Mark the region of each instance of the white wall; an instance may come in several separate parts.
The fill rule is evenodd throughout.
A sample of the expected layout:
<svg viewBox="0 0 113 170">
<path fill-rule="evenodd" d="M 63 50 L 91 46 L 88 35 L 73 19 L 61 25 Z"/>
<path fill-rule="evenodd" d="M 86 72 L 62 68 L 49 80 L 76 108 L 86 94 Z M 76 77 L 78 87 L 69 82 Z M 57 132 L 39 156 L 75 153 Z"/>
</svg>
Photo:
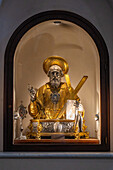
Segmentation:
<svg viewBox="0 0 113 170">
<path fill-rule="evenodd" d="M 6 47 L 7 44 L 10 37 L 14 31 L 23 21 L 37 13 L 49 10 L 65 10 L 77 13 L 78 14 L 90 21 L 99 31 L 103 37 L 107 45 L 109 53 L 110 61 L 110 102 L 111 104 L 110 109 L 111 133 L 110 131 L 111 141 L 111 151 L 113 151 L 113 104 L 112 106 L 113 98 L 113 91 L 112 87 L 113 83 L 113 56 L 112 58 L 113 52 L 113 7 L 110 2 L 110 0 L 109 1 L 105 0 L 56 0 L 24 0 L 15 0 L 9 1 L 11 0 L 3 0 L 3 1 L 0 7 L 0 78 L 1 82 L 0 87 L 0 136 L 0 151 L 4 150 L 3 149 L 3 137 L 2 139 L 3 133 L 3 90 L 4 84 L 3 86 L 4 72 L 4 55 Z M 70 166 L 72 163 L 74 167 L 79 167 L 79 163 L 75 164 L 75 162 L 70 162 Z M 104 160 L 100 165 L 105 165 L 105 164 Z M 62 162 L 65 166 L 66 160 Z M 109 167 L 111 164 L 110 163 L 108 169 L 113 169 Z M 95 164 L 95 160 L 91 163 Z M 34 163 L 32 161 L 31 168 Z M 46 167 L 46 163 L 42 166 Z M 92 168 L 91 167 L 90 165 L 88 169 Z M 91 164 L 90 160 L 88 164 Z M 86 161 L 84 165 L 85 167 L 86 163 Z M 107 168 L 107 166 L 104 167 Z M 55 165 L 56 167 L 56 162 Z M 23 168 L 18 168 L 21 169 Z"/>
</svg>

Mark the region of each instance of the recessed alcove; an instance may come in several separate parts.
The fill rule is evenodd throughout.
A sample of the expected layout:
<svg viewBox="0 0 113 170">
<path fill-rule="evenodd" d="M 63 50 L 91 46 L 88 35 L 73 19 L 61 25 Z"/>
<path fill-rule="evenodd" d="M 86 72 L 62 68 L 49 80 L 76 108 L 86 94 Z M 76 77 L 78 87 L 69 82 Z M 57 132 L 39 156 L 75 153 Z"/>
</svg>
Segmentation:
<svg viewBox="0 0 113 170">
<path fill-rule="evenodd" d="M 75 14 L 62 11 L 52 11 L 40 14 L 39 14 L 32 17 L 23 23 L 14 33 L 9 41 L 6 51 L 5 60 L 5 89 L 4 94 L 5 104 L 4 102 L 5 130 L 9 132 L 4 135 L 4 150 L 33 150 L 37 149 L 41 151 L 50 149 L 50 151 L 54 151 L 54 143 L 40 145 L 36 141 L 34 146 L 32 141 L 30 149 L 29 149 L 29 145 L 21 141 L 16 143 L 13 142 L 14 136 L 18 137 L 19 133 L 19 128 L 16 129 L 17 133 L 15 136 L 15 129 L 13 121 L 13 114 L 18 108 L 22 100 L 25 107 L 28 107 L 30 100 L 28 89 L 28 84 L 30 84 L 37 89 L 48 81 L 48 77 L 43 70 L 43 62 L 46 58 L 50 56 L 57 55 L 63 57 L 67 62 L 69 66 L 69 71 L 68 73 L 70 77 L 72 87 L 75 88 L 83 76 L 87 74 L 88 79 L 78 93 L 85 110 L 85 121 L 90 138 L 94 138 L 99 140 L 98 144 L 90 143 L 86 145 L 83 142 L 81 146 L 76 142 L 71 145 L 69 143 L 65 145 L 65 144 L 58 142 L 55 145 L 59 151 L 74 151 L 79 150 L 83 151 L 87 150 L 91 151 L 98 150 L 109 150 L 109 62 L 107 50 L 106 46 L 103 39 L 99 33 L 94 26 L 83 18 Z M 24 135 L 29 124 L 31 118 L 28 113 L 27 116 L 23 121 L 23 126 L 24 130 L 23 133 Z M 98 131 L 96 128 L 97 125 L 95 119 L 97 113 L 99 117 L 98 126 Z M 7 128 L 11 121 L 11 127 Z M 8 118 L 8 113 L 11 115 Z M 65 81 L 63 77 L 62 81 Z M 68 148 L 65 147 L 68 145 Z"/>
</svg>

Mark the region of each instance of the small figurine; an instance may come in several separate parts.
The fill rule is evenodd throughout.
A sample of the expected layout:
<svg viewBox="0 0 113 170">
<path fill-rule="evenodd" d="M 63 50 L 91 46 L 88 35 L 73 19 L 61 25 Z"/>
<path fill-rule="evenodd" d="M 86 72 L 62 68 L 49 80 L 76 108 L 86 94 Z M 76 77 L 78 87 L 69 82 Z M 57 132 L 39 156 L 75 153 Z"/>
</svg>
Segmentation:
<svg viewBox="0 0 113 170">
<path fill-rule="evenodd" d="M 27 139 L 25 138 L 27 137 L 22 135 L 23 129 L 23 119 L 26 118 L 27 112 L 26 107 L 24 107 L 23 103 L 22 105 L 23 101 L 21 101 L 21 105 L 19 106 L 17 110 L 14 114 L 14 120 L 18 120 L 19 118 L 20 122 L 20 134 L 19 139 Z"/>
</svg>

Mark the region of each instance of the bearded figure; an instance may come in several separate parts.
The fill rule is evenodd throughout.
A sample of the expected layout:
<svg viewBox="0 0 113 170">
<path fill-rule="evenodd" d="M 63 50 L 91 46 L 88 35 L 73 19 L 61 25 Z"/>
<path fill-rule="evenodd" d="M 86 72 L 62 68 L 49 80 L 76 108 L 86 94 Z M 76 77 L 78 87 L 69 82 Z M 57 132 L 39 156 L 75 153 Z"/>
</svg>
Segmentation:
<svg viewBox="0 0 113 170">
<path fill-rule="evenodd" d="M 75 89 L 73 89 L 70 82 L 69 75 L 67 74 L 68 70 L 69 69 L 68 64 L 62 57 L 56 56 L 51 56 L 46 59 L 43 64 L 43 68 L 45 73 L 46 73 L 49 78 L 49 82 L 48 82 L 42 86 L 37 90 L 30 86 L 29 87 L 28 89 L 30 93 L 30 103 L 28 107 L 29 111 L 29 114 L 34 118 L 30 120 L 30 124 L 28 128 L 30 130 L 26 135 L 28 139 L 30 138 L 35 139 L 39 138 L 40 140 L 43 135 L 47 135 L 46 132 L 51 136 L 51 139 L 56 139 L 56 137 L 64 138 L 65 137 L 64 133 L 67 132 L 74 132 L 74 138 L 89 138 L 89 133 L 84 130 L 88 127 L 86 125 L 85 127 L 84 113 L 82 105 L 78 96 L 77 95 L 78 92 L 86 80 L 88 76 L 84 76 L 79 83 Z M 58 135 L 53 135 L 53 132 L 57 133 L 62 132 L 63 134 Z M 62 77 L 65 77 L 66 82 L 62 82 Z M 70 107 L 69 114 L 68 111 L 67 111 Z M 41 137 L 40 133 L 41 131 L 42 135 Z M 69 103 L 69 108 L 67 107 L 68 105 Z M 76 110 L 72 110 L 75 109 L 76 107 Z M 52 135 L 49 134 L 52 133 Z"/>
<path fill-rule="evenodd" d="M 29 114 L 35 119 L 65 119 L 66 117 L 66 113 L 65 106 L 68 99 L 75 100 L 79 101 L 80 100 L 76 93 L 74 93 L 74 91 L 72 87 L 71 86 L 68 75 L 67 73 L 69 68 L 68 65 L 68 64 L 62 57 L 56 56 L 51 56 L 46 59 L 43 64 L 43 68 L 45 72 L 49 78 L 49 82 L 44 85 L 37 90 L 35 94 L 35 92 L 31 93 L 31 101 L 29 107 Z M 66 79 L 68 79 L 66 82 L 62 82 L 61 79 L 64 75 Z"/>
</svg>

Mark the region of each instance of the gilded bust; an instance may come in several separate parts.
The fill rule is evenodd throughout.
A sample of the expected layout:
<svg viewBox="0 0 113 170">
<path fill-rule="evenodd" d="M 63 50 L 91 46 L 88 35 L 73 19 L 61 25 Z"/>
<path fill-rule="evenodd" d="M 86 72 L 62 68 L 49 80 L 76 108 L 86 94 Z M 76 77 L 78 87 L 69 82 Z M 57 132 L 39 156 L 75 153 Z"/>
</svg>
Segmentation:
<svg viewBox="0 0 113 170">
<path fill-rule="evenodd" d="M 49 78 L 49 82 L 39 88 L 36 92 L 32 93 L 31 94 L 31 101 L 29 107 L 29 113 L 33 118 L 38 119 L 54 119 L 58 118 L 61 119 L 65 119 L 66 117 L 65 105 L 67 100 L 69 99 L 74 100 L 80 100 L 76 93 L 74 93 L 74 89 L 71 86 L 68 74 L 67 74 L 69 67 L 67 62 L 62 57 L 58 56 L 50 56 L 52 57 L 48 57 L 43 63 L 43 68 L 45 72 Z M 66 79 L 66 82 L 61 82 L 61 79 L 64 75 Z"/>
</svg>

